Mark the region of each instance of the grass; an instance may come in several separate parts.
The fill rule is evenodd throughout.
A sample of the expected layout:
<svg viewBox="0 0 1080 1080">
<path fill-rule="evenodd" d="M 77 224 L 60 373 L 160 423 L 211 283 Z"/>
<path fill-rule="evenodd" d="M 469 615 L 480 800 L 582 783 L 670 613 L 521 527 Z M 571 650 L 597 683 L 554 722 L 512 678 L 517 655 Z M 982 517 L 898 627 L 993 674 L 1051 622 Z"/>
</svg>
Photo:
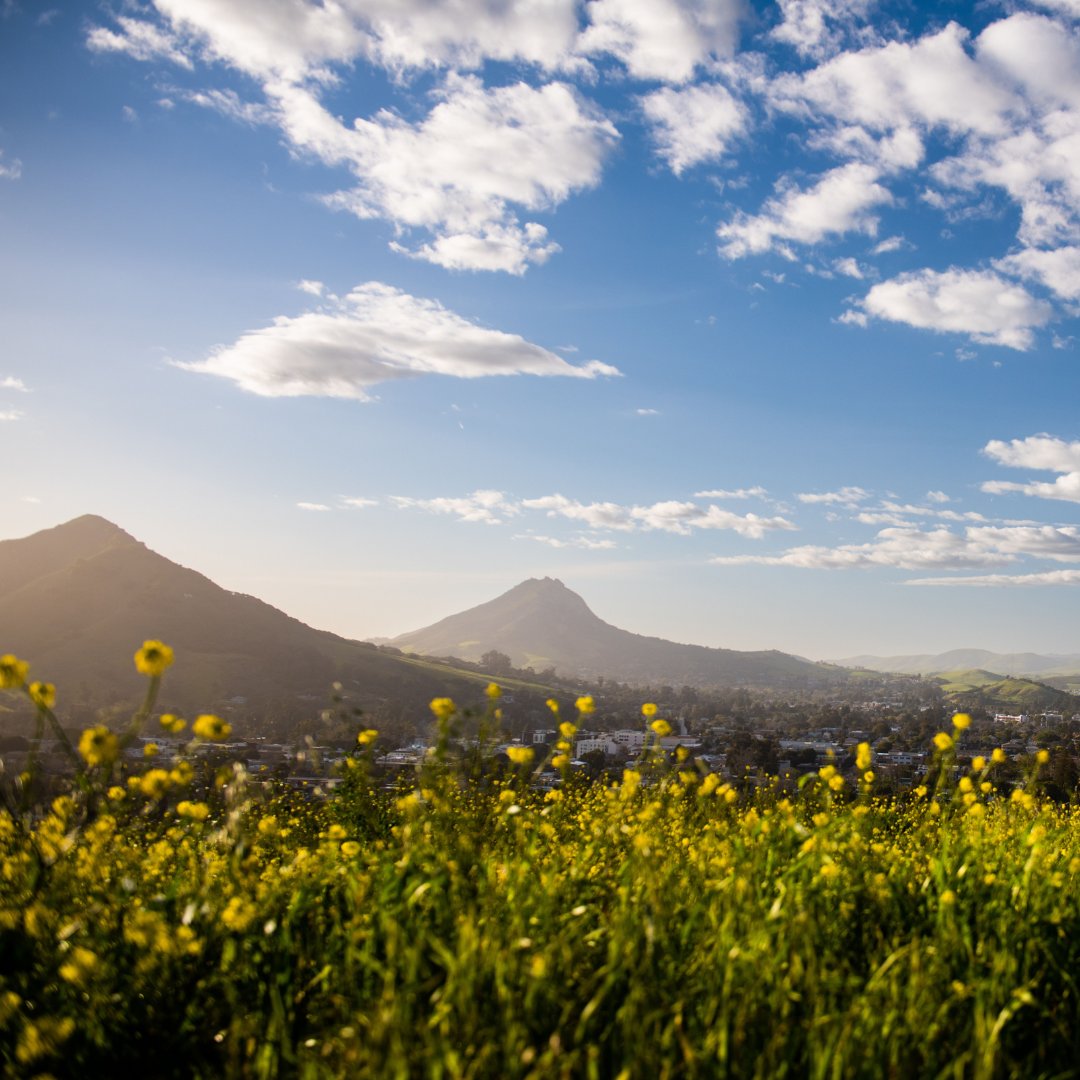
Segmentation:
<svg viewBox="0 0 1080 1080">
<path fill-rule="evenodd" d="M 449 749 L 453 708 L 442 702 L 438 750 L 406 786 L 387 792 L 371 773 L 372 742 L 359 746 L 333 799 L 312 801 L 254 786 L 241 768 L 203 769 L 194 754 L 126 776 L 105 734 L 85 743 L 91 756 L 67 794 L 45 796 L 42 777 L 21 777 L 0 820 L 0 1053 L 7 1076 L 124 1075 L 127 1069 L 163 1076 L 580 1077 L 1054 1077 L 1075 1075 L 1080 1053 L 1079 821 L 1076 809 L 1039 802 L 1028 784 L 1009 795 L 997 789 L 994 762 L 976 761 L 970 774 L 951 780 L 959 731 L 938 736 L 938 784 L 899 802 L 875 798 L 868 748 L 860 749 L 859 774 L 845 778 L 828 766 L 790 797 L 777 790 L 740 791 L 696 766 L 648 753 L 613 786 L 587 786 L 567 772 L 562 788 L 545 796 L 529 788 L 535 761 L 496 771 Z"/>
</svg>

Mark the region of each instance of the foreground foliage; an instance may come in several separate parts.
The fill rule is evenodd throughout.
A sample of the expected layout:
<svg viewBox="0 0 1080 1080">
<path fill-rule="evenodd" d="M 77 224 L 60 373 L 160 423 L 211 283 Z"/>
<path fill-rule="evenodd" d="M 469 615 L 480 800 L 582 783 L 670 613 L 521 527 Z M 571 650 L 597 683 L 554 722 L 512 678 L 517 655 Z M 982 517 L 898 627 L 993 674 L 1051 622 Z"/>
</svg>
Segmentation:
<svg viewBox="0 0 1080 1080">
<path fill-rule="evenodd" d="M 45 808 L 13 805 L 0 816 L 0 1055 L 10 1076 L 124 1075 L 127 1067 L 156 1075 L 456 1077 L 1074 1076 L 1080 1053 L 1080 907 L 1080 831 L 1077 810 L 1040 804 L 1022 789 L 1007 798 L 994 787 L 994 761 L 901 803 L 874 799 L 868 748 L 860 747 L 858 791 L 828 766 L 789 799 L 777 791 L 738 792 L 709 773 L 648 755 L 613 786 L 565 784 L 546 796 L 530 788 L 534 764 L 524 753 L 499 777 L 437 752 L 408 785 L 387 791 L 369 778 L 371 731 L 365 730 L 342 787 L 325 802 L 259 788 L 238 768 L 214 772 L 190 756 L 121 780 L 109 732 L 87 735 L 79 782 Z M 940 734 L 940 764 L 949 766 L 956 736 Z M 441 698 L 433 704 L 445 731 L 454 705 Z M 203 738 L 221 735 L 202 717 Z"/>
</svg>

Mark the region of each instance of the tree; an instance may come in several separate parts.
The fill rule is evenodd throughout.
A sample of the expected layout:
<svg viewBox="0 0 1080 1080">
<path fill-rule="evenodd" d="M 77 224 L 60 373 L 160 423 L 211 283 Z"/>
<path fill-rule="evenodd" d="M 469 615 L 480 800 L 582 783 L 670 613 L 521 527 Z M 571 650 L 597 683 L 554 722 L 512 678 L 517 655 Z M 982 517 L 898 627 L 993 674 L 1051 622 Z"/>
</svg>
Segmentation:
<svg viewBox="0 0 1080 1080">
<path fill-rule="evenodd" d="M 507 674 L 514 668 L 510 656 L 497 650 L 493 649 L 484 653 L 480 659 L 480 666 L 490 674 Z"/>
</svg>

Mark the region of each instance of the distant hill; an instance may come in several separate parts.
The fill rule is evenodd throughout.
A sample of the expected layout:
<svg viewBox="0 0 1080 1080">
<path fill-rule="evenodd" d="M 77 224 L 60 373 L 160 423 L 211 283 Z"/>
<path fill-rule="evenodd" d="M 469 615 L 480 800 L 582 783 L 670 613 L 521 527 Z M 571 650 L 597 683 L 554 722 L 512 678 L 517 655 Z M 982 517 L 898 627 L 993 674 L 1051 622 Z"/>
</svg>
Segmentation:
<svg viewBox="0 0 1080 1080">
<path fill-rule="evenodd" d="M 885 657 L 865 655 L 836 660 L 835 664 L 849 668 L 865 668 L 880 672 L 926 674 L 975 669 L 982 669 L 1007 675 L 1053 676 L 1080 674 L 1080 654 L 1047 655 L 1028 652 L 1004 654 L 978 649 L 958 649 L 938 654 L 921 654 Z"/>
<path fill-rule="evenodd" d="M 957 705 L 976 706 L 1004 711 L 1027 712 L 1060 711 L 1070 715 L 1080 704 L 1076 697 L 1055 688 L 1033 680 L 1006 676 L 980 669 L 939 673 L 936 677 L 944 693 Z"/>
<path fill-rule="evenodd" d="M 175 649 L 176 662 L 166 675 L 161 703 L 190 711 L 206 710 L 235 698 L 246 698 L 247 711 L 270 710 L 277 714 L 316 713 L 329 702 L 331 683 L 340 679 L 353 700 L 370 703 L 385 699 L 422 707 L 432 697 L 476 688 L 452 673 L 432 669 L 324 631 L 316 630 L 255 598 L 225 590 L 202 575 L 158 555 L 117 526 L 98 516 L 85 516 L 25 538 L 0 542 L 0 653 L 11 652 L 31 663 L 31 676 L 58 684 L 60 706 L 106 706 L 140 699 L 146 684 L 131 662 L 134 651 L 147 638 L 161 639 Z"/>
<path fill-rule="evenodd" d="M 401 649 L 436 656 L 450 656 L 475 661 L 491 649 L 508 654 L 516 667 L 531 667 L 538 671 L 553 668 L 564 675 L 594 678 L 601 676 L 635 684 L 710 686 L 802 687 L 821 686 L 843 681 L 846 673 L 775 651 L 746 652 L 678 643 L 628 632 L 604 622 L 591 611 L 583 599 L 555 578 L 529 579 L 491 601 L 446 618 L 426 628 L 398 636 L 391 643 Z"/>
</svg>

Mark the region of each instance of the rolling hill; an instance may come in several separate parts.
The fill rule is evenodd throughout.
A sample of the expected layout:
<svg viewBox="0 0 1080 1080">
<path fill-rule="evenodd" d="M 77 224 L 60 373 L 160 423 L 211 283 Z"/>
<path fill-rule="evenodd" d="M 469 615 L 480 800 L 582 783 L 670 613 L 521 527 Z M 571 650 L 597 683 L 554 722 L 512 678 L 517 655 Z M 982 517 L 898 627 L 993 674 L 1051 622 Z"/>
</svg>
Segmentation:
<svg viewBox="0 0 1080 1080">
<path fill-rule="evenodd" d="M 253 597 L 227 591 L 199 573 L 167 560 L 104 518 L 89 515 L 24 538 L 0 542 L 0 653 L 12 652 L 31 663 L 31 676 L 58 684 L 61 705 L 104 706 L 138 700 L 146 682 L 135 670 L 131 656 L 145 638 L 159 638 L 174 647 L 177 661 L 165 679 L 161 704 L 190 711 L 209 709 L 222 702 L 242 697 L 250 712 L 273 708 L 276 714 L 312 713 L 328 703 L 331 684 L 341 680 L 353 700 L 365 704 L 387 699 L 422 709 L 434 695 L 475 693 L 475 685 L 452 672 L 408 662 L 375 647 L 315 629 Z"/>
<path fill-rule="evenodd" d="M 507 654 L 516 667 L 553 668 L 564 675 L 592 678 L 601 676 L 640 685 L 742 686 L 800 688 L 843 682 L 845 673 L 829 666 L 816 664 L 778 651 L 747 652 L 685 644 L 631 633 L 604 622 L 591 611 L 584 600 L 555 578 L 528 579 L 497 598 L 426 627 L 391 639 L 394 647 L 434 656 L 451 656 L 474 661 L 493 648 Z"/>
</svg>

